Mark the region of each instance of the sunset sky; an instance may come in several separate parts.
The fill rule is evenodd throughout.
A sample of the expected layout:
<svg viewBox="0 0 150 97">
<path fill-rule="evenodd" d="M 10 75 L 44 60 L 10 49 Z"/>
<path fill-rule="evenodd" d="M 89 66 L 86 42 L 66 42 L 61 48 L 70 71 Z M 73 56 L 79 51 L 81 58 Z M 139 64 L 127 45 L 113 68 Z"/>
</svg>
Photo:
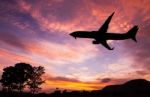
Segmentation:
<svg viewBox="0 0 150 97">
<path fill-rule="evenodd" d="M 51 91 L 57 87 L 62 89 L 85 90 L 93 90 L 100 89 L 107 85 L 114 84 L 118 84 L 133 79 L 142 78 L 150 80 L 150 0 L 0 0 L 0 76 L 2 73 L 4 68 L 8 66 L 13 66 L 17 63 L 22 62 L 28 63 L 34 66 L 41 66 L 45 67 L 45 74 L 43 77 L 46 81 L 46 83 L 42 85 L 43 91 Z M 112 12 L 115 12 L 109 27 L 109 32 L 120 33 L 125 33 L 135 25 L 139 25 L 139 30 L 137 34 L 137 43 L 131 40 L 115 41 L 109 41 L 110 47 L 115 47 L 113 51 L 108 50 L 101 45 L 93 45 L 92 42 L 94 40 L 86 39 L 75 39 L 68 34 L 72 32 L 80 30 L 88 30 L 86 31 L 98 30 L 107 18 Z"/>
</svg>

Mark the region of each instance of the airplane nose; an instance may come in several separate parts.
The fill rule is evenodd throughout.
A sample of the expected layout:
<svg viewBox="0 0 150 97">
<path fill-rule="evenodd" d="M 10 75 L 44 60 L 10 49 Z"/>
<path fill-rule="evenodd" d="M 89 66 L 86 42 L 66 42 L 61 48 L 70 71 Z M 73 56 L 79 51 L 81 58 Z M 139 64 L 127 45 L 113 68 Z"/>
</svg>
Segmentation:
<svg viewBox="0 0 150 97">
<path fill-rule="evenodd" d="M 76 39 L 75 35 L 73 34 L 75 33 L 71 33 L 68 35 L 70 35 Z"/>
<path fill-rule="evenodd" d="M 68 34 L 72 36 L 72 33 Z"/>
<path fill-rule="evenodd" d="M 74 36 L 73 33 L 71 33 L 68 35 Z"/>
</svg>

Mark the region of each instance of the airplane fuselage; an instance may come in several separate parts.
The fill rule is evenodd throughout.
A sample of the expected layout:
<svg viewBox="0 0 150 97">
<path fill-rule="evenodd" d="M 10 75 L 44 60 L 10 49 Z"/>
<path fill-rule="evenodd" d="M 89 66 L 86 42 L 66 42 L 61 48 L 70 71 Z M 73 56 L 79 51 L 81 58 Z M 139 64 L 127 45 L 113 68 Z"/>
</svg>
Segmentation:
<svg viewBox="0 0 150 97">
<path fill-rule="evenodd" d="M 97 40 L 95 41 L 109 40 L 120 40 L 129 39 L 130 38 L 128 34 L 124 33 L 123 34 L 115 33 L 105 33 L 101 34 L 97 31 L 86 31 L 88 32 L 82 31 L 77 31 L 73 33 L 72 32 L 72 36 L 76 37 L 77 39 L 77 37 L 80 38 L 91 38 Z"/>
</svg>

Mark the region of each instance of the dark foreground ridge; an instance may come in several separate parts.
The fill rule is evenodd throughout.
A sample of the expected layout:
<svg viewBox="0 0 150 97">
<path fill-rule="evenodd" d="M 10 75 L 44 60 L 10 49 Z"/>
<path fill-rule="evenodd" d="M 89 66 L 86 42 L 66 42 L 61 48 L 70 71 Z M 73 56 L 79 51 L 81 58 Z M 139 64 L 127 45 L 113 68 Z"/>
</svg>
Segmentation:
<svg viewBox="0 0 150 97">
<path fill-rule="evenodd" d="M 132 80 L 120 85 L 112 85 L 104 87 L 102 90 L 90 91 L 92 92 L 84 91 L 74 91 L 70 92 L 57 90 L 54 92 L 50 94 L 41 93 L 37 94 L 23 93 L 19 94 L 21 93 L 16 93 L 12 92 L 14 93 L 3 92 L 1 91 L 0 93 L 0 97 L 150 97 L 150 82 L 146 80 L 142 79 L 134 79 L 136 80 Z"/>
</svg>

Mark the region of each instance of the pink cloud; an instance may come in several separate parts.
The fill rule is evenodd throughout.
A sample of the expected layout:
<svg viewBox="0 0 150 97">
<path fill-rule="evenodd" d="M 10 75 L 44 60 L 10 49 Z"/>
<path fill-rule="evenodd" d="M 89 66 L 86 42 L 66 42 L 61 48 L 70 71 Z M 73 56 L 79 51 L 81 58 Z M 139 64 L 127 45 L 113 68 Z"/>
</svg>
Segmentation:
<svg viewBox="0 0 150 97">
<path fill-rule="evenodd" d="M 33 45 L 34 44 L 30 44 L 26 46 L 26 48 L 31 54 L 39 56 L 44 57 L 55 62 L 60 62 L 58 61 L 63 62 L 59 64 L 69 63 L 67 62 L 73 62 L 77 63 L 79 62 L 83 62 L 87 59 L 95 56 L 96 54 L 97 49 L 86 44 L 84 44 L 81 46 L 75 45 L 77 46 L 73 46 L 69 44 L 65 44 L 61 45 L 62 44 L 53 43 L 46 41 L 42 41 L 38 43 Z M 85 57 L 84 55 L 87 54 L 87 53 L 90 55 Z M 90 52 L 92 53 L 89 53 Z"/>
</svg>

